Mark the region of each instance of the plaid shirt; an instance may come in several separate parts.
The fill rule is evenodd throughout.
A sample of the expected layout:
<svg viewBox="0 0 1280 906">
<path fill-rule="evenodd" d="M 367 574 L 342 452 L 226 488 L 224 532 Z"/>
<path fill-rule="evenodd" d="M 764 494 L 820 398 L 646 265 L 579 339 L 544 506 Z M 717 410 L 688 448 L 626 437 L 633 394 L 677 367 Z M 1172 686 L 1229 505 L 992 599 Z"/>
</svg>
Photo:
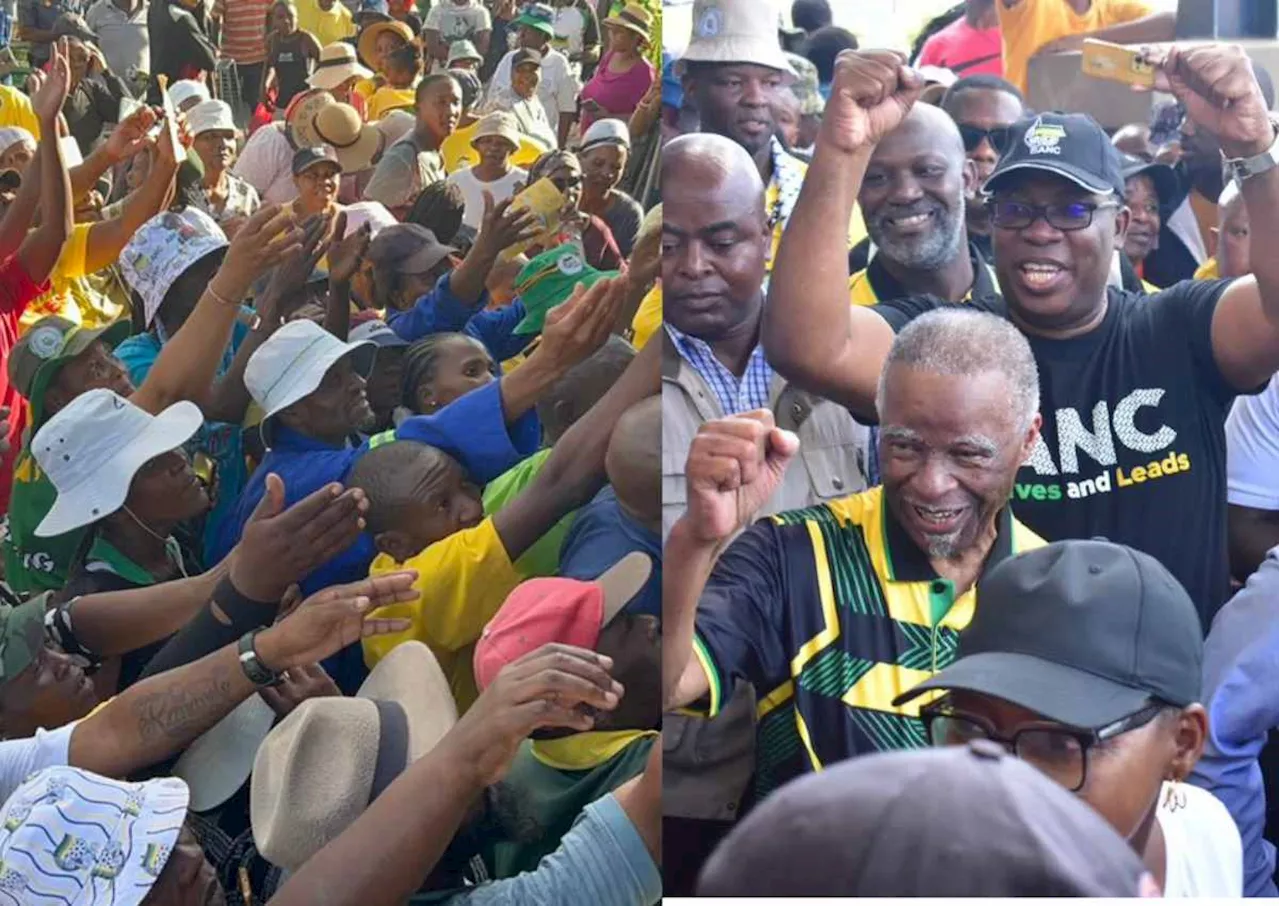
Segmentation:
<svg viewBox="0 0 1280 906">
<path fill-rule="evenodd" d="M 774 373 L 765 358 L 763 347 L 759 345 L 752 351 L 741 379 L 736 376 L 717 359 L 710 347 L 705 341 L 684 334 L 666 322 L 665 327 L 679 353 L 706 381 L 716 395 L 724 415 L 729 416 L 757 409 L 769 407 L 769 392 Z"/>
</svg>

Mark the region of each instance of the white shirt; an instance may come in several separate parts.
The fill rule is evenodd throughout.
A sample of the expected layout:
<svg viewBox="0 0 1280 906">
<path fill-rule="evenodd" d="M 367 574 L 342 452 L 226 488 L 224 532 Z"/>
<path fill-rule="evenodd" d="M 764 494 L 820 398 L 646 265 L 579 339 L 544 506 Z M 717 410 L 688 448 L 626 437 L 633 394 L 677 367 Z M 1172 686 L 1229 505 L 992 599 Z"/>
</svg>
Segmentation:
<svg viewBox="0 0 1280 906">
<path fill-rule="evenodd" d="M 496 204 L 511 198 L 527 179 L 527 171 L 513 167 L 507 175 L 490 182 L 485 182 L 476 177 L 470 167 L 465 167 L 448 176 L 447 182 L 458 186 L 462 192 L 466 201 L 463 218 L 463 223 L 479 231 L 482 222 L 485 208 L 483 192 L 488 191 Z"/>
<path fill-rule="evenodd" d="M 553 47 L 567 57 L 583 52 L 586 24 L 586 19 L 582 11 L 575 6 L 557 8 L 554 23 L 556 35 L 553 39 Z M 581 76 L 580 64 L 570 62 L 570 67 L 576 78 Z"/>
<path fill-rule="evenodd" d="M 98 35 L 100 46 L 108 65 L 115 74 L 123 79 L 128 79 L 131 73 L 150 73 L 150 51 L 147 19 L 148 5 L 143 1 L 131 15 L 122 10 L 111 0 L 98 0 L 89 7 L 85 16 L 88 27 Z"/>
<path fill-rule="evenodd" d="M 1280 510 L 1280 387 L 1274 374 L 1265 390 L 1254 396 L 1237 397 L 1226 423 L 1228 502 L 1234 505 L 1270 511 Z"/>
<path fill-rule="evenodd" d="M 232 169 L 233 174 L 243 179 L 256 189 L 263 202 L 267 204 L 283 204 L 291 202 L 298 196 L 298 190 L 293 181 L 291 168 L 294 150 L 285 133 L 286 126 L 282 123 L 273 123 L 259 128 L 250 138 Z"/>
<path fill-rule="evenodd" d="M 1184 804 L 1175 808 L 1167 795 L 1170 784 L 1166 782 L 1162 788 L 1157 816 L 1165 839 L 1166 863 L 1164 898 L 1212 897 L 1217 898 L 1241 898 L 1243 888 L 1243 860 L 1241 839 L 1236 825 L 1224 805 L 1210 793 L 1186 783 L 1178 784 L 1173 798 Z"/>
<path fill-rule="evenodd" d="M 459 7 L 450 0 L 442 0 L 430 9 L 424 24 L 424 30 L 433 30 L 440 33 L 441 40 L 447 44 L 461 40 L 475 41 L 475 37 L 478 33 L 491 30 L 492 26 L 490 12 L 482 5 L 475 1 Z"/>
<path fill-rule="evenodd" d="M 0 801 L 7 800 L 20 785 L 32 774 L 49 767 L 68 765 L 70 740 L 76 724 L 72 723 L 51 731 L 37 730 L 34 737 L 0 741 Z"/>
<path fill-rule="evenodd" d="M 547 120 L 554 128 L 558 127 L 560 114 L 572 114 L 576 112 L 578 95 L 582 87 L 579 81 L 573 74 L 567 57 L 549 47 L 542 60 L 541 75 L 537 95 L 545 111 Z M 513 50 L 505 55 L 499 63 L 492 77 L 486 97 L 491 102 L 505 95 L 508 104 L 515 96 L 511 84 Z"/>
</svg>

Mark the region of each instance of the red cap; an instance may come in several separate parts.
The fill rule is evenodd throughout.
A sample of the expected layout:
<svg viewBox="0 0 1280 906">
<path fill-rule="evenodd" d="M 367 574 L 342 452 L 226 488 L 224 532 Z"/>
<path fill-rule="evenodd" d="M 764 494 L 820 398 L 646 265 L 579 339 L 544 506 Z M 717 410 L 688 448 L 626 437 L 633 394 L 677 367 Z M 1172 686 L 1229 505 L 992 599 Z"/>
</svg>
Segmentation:
<svg viewBox="0 0 1280 906">
<path fill-rule="evenodd" d="M 651 569 L 648 555 L 632 552 L 593 582 L 562 578 L 535 578 L 522 583 L 513 590 L 500 610 L 485 628 L 475 648 L 473 664 L 478 689 L 486 689 L 506 665 L 549 643 L 560 643 L 587 649 L 595 649 L 602 628 L 611 621 L 647 582 Z"/>
</svg>

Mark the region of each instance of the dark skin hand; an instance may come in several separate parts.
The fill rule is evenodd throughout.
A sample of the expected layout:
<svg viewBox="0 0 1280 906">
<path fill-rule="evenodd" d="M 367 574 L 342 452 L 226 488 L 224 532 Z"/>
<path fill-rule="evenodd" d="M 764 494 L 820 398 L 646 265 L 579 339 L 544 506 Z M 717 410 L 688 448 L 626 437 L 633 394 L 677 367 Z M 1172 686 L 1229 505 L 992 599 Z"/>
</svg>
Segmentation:
<svg viewBox="0 0 1280 906">
<path fill-rule="evenodd" d="M 330 288 L 329 301 L 326 307 L 324 327 L 330 333 L 344 342 L 348 340 L 350 325 L 350 305 L 351 281 L 362 265 L 371 241 L 371 224 L 366 223 L 350 235 L 346 235 L 347 216 L 343 211 L 338 217 L 328 248 L 329 282 Z"/>
<path fill-rule="evenodd" d="M 322 666 L 317 663 L 287 670 L 278 686 L 263 688 L 259 694 L 281 720 L 286 717 L 301 703 L 311 698 L 324 697 L 341 697 L 342 693 Z"/>
<path fill-rule="evenodd" d="M 592 651 L 552 643 L 509 664 L 430 753 L 407 768 L 348 829 L 308 861 L 270 901 L 270 906 L 312 906 L 319 901 L 331 906 L 400 906 L 431 872 L 483 789 L 503 777 L 521 742 L 537 729 L 564 728 L 582 733 L 594 725 L 587 709 L 607 711 L 615 707 L 625 690 L 608 675 L 613 662 Z"/>
<path fill-rule="evenodd" d="M 474 245 L 450 278 L 450 288 L 455 297 L 467 305 L 475 305 L 480 301 L 488 275 L 501 252 L 512 245 L 531 240 L 538 235 L 537 217 L 531 211 L 512 208 L 512 198 L 495 204 L 490 192 L 483 192 L 485 207 L 481 228 Z"/>
</svg>

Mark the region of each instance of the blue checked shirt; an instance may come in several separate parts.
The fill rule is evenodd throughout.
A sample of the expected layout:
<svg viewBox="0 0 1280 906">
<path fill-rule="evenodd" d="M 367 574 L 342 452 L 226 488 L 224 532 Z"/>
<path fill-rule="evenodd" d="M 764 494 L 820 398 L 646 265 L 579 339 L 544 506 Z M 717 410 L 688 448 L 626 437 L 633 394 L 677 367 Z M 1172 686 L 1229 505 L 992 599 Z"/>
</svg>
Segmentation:
<svg viewBox="0 0 1280 906">
<path fill-rule="evenodd" d="M 669 323 L 663 323 L 678 352 L 705 380 L 716 395 L 724 415 L 728 416 L 762 408 L 769 408 L 769 392 L 774 373 L 765 358 L 763 347 L 759 345 L 753 350 L 741 380 L 717 359 L 706 341 L 683 334 Z"/>
</svg>

